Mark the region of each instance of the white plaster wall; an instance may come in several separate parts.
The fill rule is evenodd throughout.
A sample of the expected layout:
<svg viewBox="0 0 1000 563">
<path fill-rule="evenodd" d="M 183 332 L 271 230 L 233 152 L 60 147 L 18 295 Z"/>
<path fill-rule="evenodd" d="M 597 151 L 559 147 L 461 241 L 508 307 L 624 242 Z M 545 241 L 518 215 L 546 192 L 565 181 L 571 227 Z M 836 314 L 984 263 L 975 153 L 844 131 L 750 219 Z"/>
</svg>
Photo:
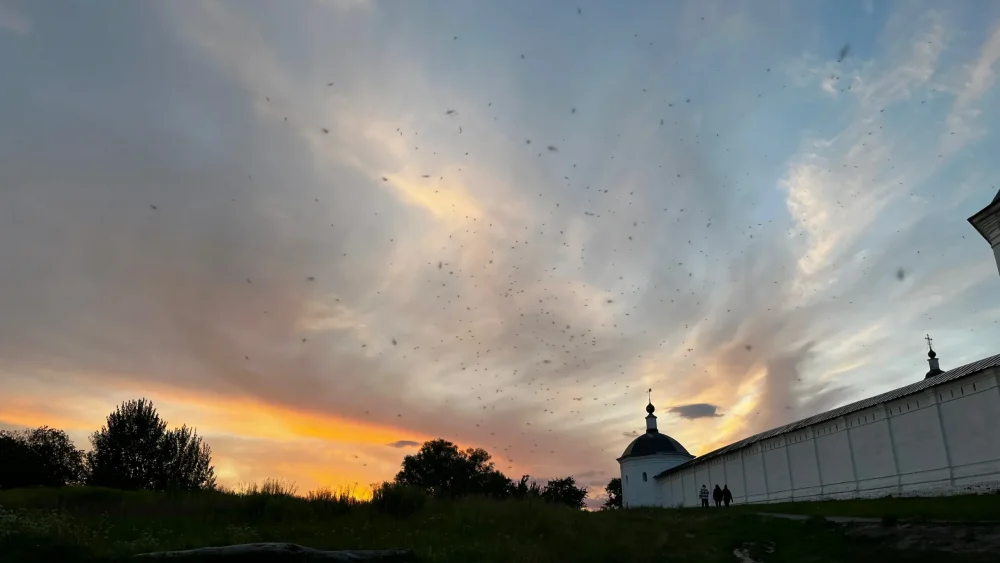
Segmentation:
<svg viewBox="0 0 1000 563">
<path fill-rule="evenodd" d="M 923 496 L 1000 490 L 1000 368 L 993 369 L 910 396 L 751 445 L 708 463 L 696 464 L 660 480 L 661 496 L 670 499 L 672 506 L 699 506 L 697 492 L 703 482 L 711 489 L 715 483 L 728 484 L 737 503 L 746 503 L 884 496 Z"/>
<path fill-rule="evenodd" d="M 788 458 L 785 446 L 779 440 L 768 444 L 772 449 L 764 449 L 763 454 L 768 500 L 788 500 L 791 496 L 791 484 Z"/>
<path fill-rule="evenodd" d="M 659 506 L 665 504 L 662 490 L 653 477 L 661 472 L 676 466 L 691 459 L 687 456 L 676 454 L 659 454 L 634 458 L 627 458 L 620 463 L 620 468 L 623 491 L 623 503 L 624 507 L 649 506 Z M 645 472 L 646 480 L 642 478 Z"/>
<path fill-rule="evenodd" d="M 746 493 L 744 484 L 743 465 L 742 457 L 738 456 L 728 455 L 725 463 L 726 477 L 725 485 L 727 484 L 734 499 L 744 497 Z"/>
<path fill-rule="evenodd" d="M 788 445 L 787 449 L 791 471 L 792 490 L 795 497 L 816 496 L 821 494 L 819 470 L 816 451 L 813 439 L 809 437 L 803 437 L 802 441 Z"/>
<path fill-rule="evenodd" d="M 692 469 L 689 469 L 684 471 L 682 482 L 683 495 L 683 502 L 685 506 L 698 506 L 699 500 L 697 495 L 698 485 L 696 484 L 695 473 Z"/>
<path fill-rule="evenodd" d="M 725 466 L 724 463 L 721 459 L 719 460 L 713 460 L 713 462 L 710 466 L 708 488 L 709 486 L 710 491 L 714 490 L 715 485 L 719 485 L 720 489 L 726 482 Z"/>
<path fill-rule="evenodd" d="M 755 500 L 766 500 L 767 489 L 762 457 L 759 450 L 759 445 L 754 445 L 749 449 L 753 452 L 748 455 L 744 455 L 743 462 L 745 473 L 746 496 L 741 502 L 751 502 Z"/>
<path fill-rule="evenodd" d="M 1000 458 L 1000 434 L 998 426 L 1000 419 L 1000 399 L 994 382 L 973 382 L 949 389 L 940 406 L 944 429 L 953 465 L 962 465 Z"/>
<path fill-rule="evenodd" d="M 828 424 L 820 430 L 822 434 L 815 437 L 820 470 L 822 474 L 824 485 L 828 486 L 843 483 L 853 483 L 856 479 L 853 468 L 853 460 L 847 433 L 844 430 L 845 424 L 841 421 L 837 424 Z"/>
<path fill-rule="evenodd" d="M 924 397 L 922 401 L 918 398 L 908 403 L 901 401 L 889 405 L 891 430 L 897 454 L 900 474 L 921 472 L 949 467 L 936 407 L 931 398 Z M 912 410 L 906 410 L 908 406 Z"/>
<path fill-rule="evenodd" d="M 859 483 L 863 483 L 876 479 L 892 476 L 896 471 L 892 447 L 889 437 L 888 422 L 883 418 L 879 418 L 877 412 L 862 412 L 855 413 L 848 417 L 848 431 L 855 462 L 856 477 Z"/>
<path fill-rule="evenodd" d="M 686 505 L 682 478 L 677 478 L 667 482 L 670 489 L 670 497 L 666 504 L 669 507 L 682 507 Z"/>
</svg>

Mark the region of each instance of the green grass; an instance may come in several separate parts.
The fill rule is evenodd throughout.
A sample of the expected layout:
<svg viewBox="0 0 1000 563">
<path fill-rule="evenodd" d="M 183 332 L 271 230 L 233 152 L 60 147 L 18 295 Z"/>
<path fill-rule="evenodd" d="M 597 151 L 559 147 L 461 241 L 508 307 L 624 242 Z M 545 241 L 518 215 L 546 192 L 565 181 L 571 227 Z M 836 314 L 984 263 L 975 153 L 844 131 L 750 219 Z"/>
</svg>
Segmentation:
<svg viewBox="0 0 1000 563">
<path fill-rule="evenodd" d="M 988 494 L 925 498 L 897 498 L 891 497 L 863 500 L 837 500 L 833 501 L 746 505 L 730 507 L 741 512 L 755 513 L 762 512 L 797 514 L 816 516 L 839 516 L 889 518 L 920 521 L 942 520 L 968 522 L 985 521 L 1000 522 L 1000 495 Z"/>
<path fill-rule="evenodd" d="M 262 541 L 287 541 L 321 549 L 366 549 L 411 548 L 425 562 L 645 562 L 660 561 L 735 562 L 733 550 L 748 541 L 774 544 L 774 553 L 755 557 L 768 562 L 940 562 L 943 554 L 901 552 L 864 540 L 846 538 L 839 528 L 820 523 L 768 520 L 751 515 L 747 510 L 651 509 L 589 513 L 535 501 L 496 501 L 473 499 L 450 502 L 430 501 L 400 515 L 332 493 L 306 498 L 292 496 L 280 488 L 271 492 L 179 494 L 117 491 L 91 488 L 0 490 L 0 561 L 110 561 L 141 552 Z M 947 554 L 947 561 L 964 562 L 994 561 L 996 557 L 976 557 Z"/>
</svg>

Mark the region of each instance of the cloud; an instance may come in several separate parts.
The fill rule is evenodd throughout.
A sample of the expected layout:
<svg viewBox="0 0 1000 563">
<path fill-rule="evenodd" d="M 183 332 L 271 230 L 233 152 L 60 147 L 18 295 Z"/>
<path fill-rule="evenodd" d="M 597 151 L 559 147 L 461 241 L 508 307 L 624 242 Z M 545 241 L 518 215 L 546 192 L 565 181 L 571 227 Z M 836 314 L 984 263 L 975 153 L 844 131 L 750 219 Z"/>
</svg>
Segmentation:
<svg viewBox="0 0 1000 563">
<path fill-rule="evenodd" d="M 19 35 L 28 35 L 32 30 L 32 22 L 30 18 L 14 9 L 10 4 L 5 1 L 0 1 L 0 31 L 7 31 Z"/>
<path fill-rule="evenodd" d="M 670 407 L 667 412 L 676 414 L 682 418 L 687 419 L 692 419 L 718 417 L 724 416 L 721 414 L 717 414 L 718 406 L 705 403 L 697 403 L 695 404 L 681 405 Z"/>
<path fill-rule="evenodd" d="M 395 448 L 410 448 L 415 447 L 420 445 L 420 443 L 415 441 L 407 440 L 399 440 L 386 445 Z"/>
<path fill-rule="evenodd" d="M 371 0 L 316 0 L 320 3 L 329 5 L 339 10 L 373 9 L 375 3 Z"/>
<path fill-rule="evenodd" d="M 946 129 L 941 136 L 942 151 L 948 154 L 954 153 L 967 144 L 984 136 L 987 132 L 978 103 L 995 85 L 995 74 L 994 67 L 1000 58 L 1000 24 L 993 29 L 986 42 L 982 45 L 979 56 L 974 62 L 965 68 L 965 79 L 959 89 L 951 109 L 945 119 Z"/>
</svg>

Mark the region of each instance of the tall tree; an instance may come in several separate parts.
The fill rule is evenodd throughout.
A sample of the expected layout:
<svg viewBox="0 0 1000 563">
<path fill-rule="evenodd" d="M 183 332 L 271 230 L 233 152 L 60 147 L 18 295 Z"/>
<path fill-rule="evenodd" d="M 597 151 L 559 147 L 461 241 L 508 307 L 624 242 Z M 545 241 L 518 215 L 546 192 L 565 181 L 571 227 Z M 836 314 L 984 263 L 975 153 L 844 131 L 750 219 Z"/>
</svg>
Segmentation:
<svg viewBox="0 0 1000 563">
<path fill-rule="evenodd" d="M 0 488 L 37 486 L 56 487 L 82 483 L 84 473 L 83 452 L 76 448 L 66 433 L 60 430 L 47 427 L 41 427 L 33 430 L 13 431 L 0 431 Z"/>
<path fill-rule="evenodd" d="M 611 510 L 623 508 L 622 493 L 622 483 L 620 477 L 614 477 L 609 482 L 605 488 L 608 497 L 602 506 L 602 510 Z"/>
<path fill-rule="evenodd" d="M 115 488 L 155 490 L 174 489 L 194 490 L 214 486 L 214 469 L 211 465 L 210 449 L 193 430 L 185 426 L 168 432 L 166 422 L 162 420 L 151 402 L 145 399 L 126 401 L 107 417 L 106 425 L 91 436 L 92 449 L 87 455 L 90 484 Z"/>
<path fill-rule="evenodd" d="M 86 455 L 90 474 L 90 484 L 122 489 L 154 489 L 156 484 L 155 474 L 160 464 L 160 447 L 166 433 L 166 422 L 161 420 L 153 404 L 145 399 L 126 401 L 108 415 L 105 426 L 91 436 L 92 450 Z"/>
<path fill-rule="evenodd" d="M 575 480 L 572 476 L 563 478 L 550 480 L 541 491 L 541 497 L 545 500 L 549 502 L 565 504 L 578 509 L 584 508 L 584 500 L 587 494 L 587 488 L 577 487 Z"/>
<path fill-rule="evenodd" d="M 184 426 L 166 432 L 161 440 L 160 454 L 163 467 L 155 474 L 156 480 L 155 487 L 160 490 L 197 490 L 216 487 L 214 468 L 211 464 L 211 449 L 194 430 Z"/>
</svg>

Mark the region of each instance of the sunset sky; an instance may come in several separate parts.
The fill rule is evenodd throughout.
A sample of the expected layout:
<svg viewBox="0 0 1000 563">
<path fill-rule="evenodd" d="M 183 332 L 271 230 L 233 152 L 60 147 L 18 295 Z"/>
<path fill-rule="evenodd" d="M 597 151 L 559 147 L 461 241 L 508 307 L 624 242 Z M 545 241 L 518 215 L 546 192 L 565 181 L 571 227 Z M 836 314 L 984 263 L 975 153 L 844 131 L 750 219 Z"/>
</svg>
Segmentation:
<svg viewBox="0 0 1000 563">
<path fill-rule="evenodd" d="M 1000 2 L 682 2 L 394 1 L 354 0 L 0 1 L 0 428 L 47 425 L 65 429 L 81 448 L 118 402 L 149 397 L 170 425 L 194 425 L 212 447 L 219 480 L 228 485 L 271 477 L 294 481 L 301 490 L 389 479 L 422 441 L 437 437 L 487 449 L 508 476 L 575 477 L 597 493 L 617 471 L 616 458 L 643 424 L 649 387 L 661 427 L 696 455 L 756 432 L 915 381 L 927 371 L 925 334 L 931 333 L 944 370 L 1000 352 L 1000 278 L 989 247 L 966 221 L 1000 190 L 1000 96 L 994 80 L 1000 51 Z"/>
</svg>

